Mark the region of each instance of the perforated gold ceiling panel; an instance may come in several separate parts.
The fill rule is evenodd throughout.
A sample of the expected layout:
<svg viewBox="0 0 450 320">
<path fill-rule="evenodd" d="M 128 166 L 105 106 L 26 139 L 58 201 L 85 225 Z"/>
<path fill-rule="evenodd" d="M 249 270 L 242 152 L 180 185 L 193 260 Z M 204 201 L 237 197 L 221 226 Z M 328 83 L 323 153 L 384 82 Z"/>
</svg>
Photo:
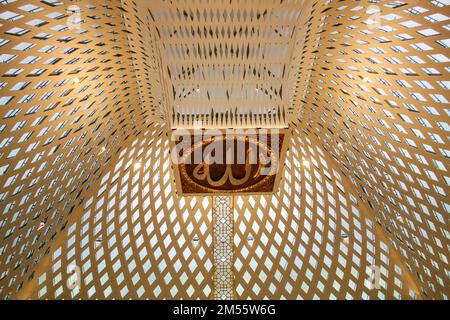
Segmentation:
<svg viewBox="0 0 450 320">
<path fill-rule="evenodd" d="M 415 1 L 230 1 L 87 1 L 1 1 L 0 12 L 0 120 L 0 298 L 99 299 L 149 298 L 202 299 L 221 298 L 218 289 L 228 298 L 319 299 L 447 299 L 449 294 L 448 168 L 449 144 L 448 78 L 449 0 Z M 169 150 L 168 127 L 189 125 L 228 126 L 237 122 L 212 122 L 211 109 L 220 104 L 225 112 L 242 103 L 242 114 L 258 116 L 240 126 L 262 124 L 260 115 L 273 115 L 265 126 L 289 125 L 292 134 L 279 188 L 276 194 L 235 196 L 220 200 L 210 197 L 182 197 L 177 195 Z M 276 56 L 233 57 L 219 58 L 220 46 L 269 47 L 274 44 L 288 49 L 287 60 Z M 217 263 L 218 250 L 229 250 L 229 246 L 217 247 L 219 202 L 225 203 L 232 226 L 225 220 L 224 231 L 232 246 L 222 264 Z M 244 100 L 217 93 L 218 84 L 236 94 L 236 86 L 254 90 Z M 191 122 L 174 122 L 175 103 L 185 106 L 177 114 L 190 115 Z M 229 14 L 238 15 L 236 9 L 247 10 L 247 19 L 232 23 Z M 264 104 L 283 107 L 280 117 L 259 106 Z M 228 38 L 225 34 L 236 26 L 243 27 L 242 35 Z M 172 84 L 177 92 L 192 87 L 192 95 L 173 96 Z M 242 69 L 220 69 L 226 73 L 220 77 L 219 67 L 242 63 Z M 165 10 L 174 14 L 159 19 L 149 13 Z M 192 58 L 194 48 L 200 45 L 206 56 Z M 250 31 L 245 35 L 245 28 L 268 31 L 266 38 Z M 241 72 L 247 68 L 258 70 L 243 80 Z M 162 56 L 163 43 L 171 48 L 173 55 Z M 173 48 L 190 46 L 190 54 Z M 221 270 L 228 273 L 224 281 L 218 281 Z M 212 75 L 200 78 L 201 70 Z M 208 90 L 217 94 L 208 100 Z M 285 67 L 286 76 L 276 72 Z M 278 30 L 280 41 L 272 36 Z"/>
<path fill-rule="evenodd" d="M 450 177 L 448 171 L 449 155 L 449 66 L 448 47 L 450 43 L 448 1 L 382 1 L 369 10 L 357 2 L 344 1 L 328 4 L 316 51 L 307 94 L 300 111 L 303 126 L 317 137 L 318 142 L 339 165 L 343 174 L 350 179 L 359 197 L 369 204 L 374 216 L 404 261 L 407 268 L 415 278 L 424 298 L 449 298 L 449 270 L 448 261 L 449 251 L 448 215 L 450 211 L 449 198 Z"/>
<path fill-rule="evenodd" d="M 119 3 L 114 1 L 77 2 L 75 7 L 70 7 L 71 3 L 64 3 L 56 1 L 2 1 L 0 9 L 1 86 L 0 199 L 0 231 L 1 235 L 0 254 L 0 295 L 5 298 L 14 296 L 27 283 L 34 278 L 34 269 L 40 262 L 43 255 L 51 252 L 50 244 L 65 227 L 69 216 L 78 215 L 75 206 L 84 200 L 84 193 L 103 172 L 104 165 L 136 134 L 144 118 L 137 102 L 139 98 Z M 81 10 L 82 22 L 78 22 L 77 10 Z"/>
<path fill-rule="evenodd" d="M 284 127 L 286 123 L 286 112 L 293 99 L 295 80 L 298 70 L 295 64 L 300 56 L 304 34 L 301 23 L 308 10 L 307 1 L 236 1 L 232 2 L 216 1 L 124 1 L 127 11 L 126 18 L 129 29 L 134 36 L 132 42 L 135 47 L 136 64 L 140 67 L 139 80 L 146 92 L 144 96 L 155 107 L 155 112 L 168 121 L 172 127 L 192 127 L 200 123 L 204 127 Z"/>
</svg>

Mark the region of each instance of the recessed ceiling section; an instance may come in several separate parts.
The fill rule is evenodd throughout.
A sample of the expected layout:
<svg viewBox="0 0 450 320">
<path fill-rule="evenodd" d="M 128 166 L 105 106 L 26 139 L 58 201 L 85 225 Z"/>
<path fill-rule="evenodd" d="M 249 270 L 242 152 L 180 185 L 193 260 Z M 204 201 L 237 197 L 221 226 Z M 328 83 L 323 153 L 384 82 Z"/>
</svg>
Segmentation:
<svg viewBox="0 0 450 320">
<path fill-rule="evenodd" d="M 35 0 L 6 0 L 0 4 L 0 39 L 2 69 L 0 85 L 0 299 L 383 299 L 449 299 L 449 238 L 450 191 L 449 104 L 449 0 L 356 1 L 352 0 L 259 1 L 209 0 L 196 1 L 116 0 L 91 1 Z M 230 146 L 244 160 L 215 165 L 208 162 L 209 148 L 231 141 Z M 279 132 L 280 154 L 275 178 L 261 173 L 271 159 L 275 143 L 250 133 Z M 173 165 L 182 155 L 171 148 L 187 140 L 186 156 L 199 150 L 204 157 L 192 167 Z M 197 130 L 203 135 L 201 144 L 196 143 Z M 190 138 L 176 141 L 177 133 Z M 252 153 L 251 145 L 264 151 Z M 256 164 L 246 162 L 256 156 Z M 238 143 L 245 143 L 239 154 Z"/>
</svg>

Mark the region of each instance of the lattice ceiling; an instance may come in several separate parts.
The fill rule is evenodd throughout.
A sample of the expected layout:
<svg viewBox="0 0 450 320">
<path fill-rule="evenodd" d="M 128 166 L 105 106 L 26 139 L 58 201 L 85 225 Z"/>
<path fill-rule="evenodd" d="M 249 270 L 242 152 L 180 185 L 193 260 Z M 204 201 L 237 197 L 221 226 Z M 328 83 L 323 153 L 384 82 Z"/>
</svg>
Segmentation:
<svg viewBox="0 0 450 320">
<path fill-rule="evenodd" d="M 273 195 L 236 196 L 232 198 L 234 259 L 232 264 L 234 295 L 238 299 L 357 298 L 448 298 L 449 292 L 449 135 L 449 1 L 349 1 L 106 1 L 8 0 L 0 2 L 0 89 L 0 298 L 214 298 L 214 199 L 210 197 L 181 197 L 176 194 L 167 134 L 168 127 L 197 125 L 199 120 L 205 126 L 289 126 L 292 135 L 279 190 Z M 67 285 L 67 271 L 73 266 L 79 266 L 83 285 L 74 289 Z M 372 266 L 380 268 L 380 289 L 373 289 L 368 281 Z"/>
</svg>

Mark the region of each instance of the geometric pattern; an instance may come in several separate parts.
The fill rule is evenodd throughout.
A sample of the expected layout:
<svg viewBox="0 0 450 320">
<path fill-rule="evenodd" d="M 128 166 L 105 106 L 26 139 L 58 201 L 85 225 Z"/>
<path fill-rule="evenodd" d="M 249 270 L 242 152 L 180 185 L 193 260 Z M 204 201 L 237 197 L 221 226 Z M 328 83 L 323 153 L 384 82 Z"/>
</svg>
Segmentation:
<svg viewBox="0 0 450 320">
<path fill-rule="evenodd" d="M 292 56 L 297 40 L 297 24 L 300 19 L 302 11 L 299 3 L 261 3 L 255 0 L 231 2 L 225 6 L 220 2 L 184 1 L 170 2 L 156 0 L 138 2 L 126 1 L 128 30 L 135 36 L 136 60 L 140 70 L 138 74 L 148 102 L 155 108 L 155 112 L 165 118 L 172 128 L 176 127 L 191 128 L 201 123 L 203 127 L 259 127 L 263 126 L 278 127 L 285 127 L 285 108 L 290 96 L 288 87 Z"/>
<path fill-rule="evenodd" d="M 76 221 L 69 223 L 67 232 L 37 272 L 38 281 L 31 284 L 23 297 L 55 298 L 142 299 L 205 299 L 214 297 L 213 282 L 214 275 L 212 202 L 210 197 L 184 198 L 173 195 L 174 184 L 170 167 L 170 157 L 167 150 L 168 138 L 156 131 L 146 134 L 133 145 L 122 152 L 122 156 L 101 180 L 97 190 Z M 239 196 L 234 199 L 234 279 L 236 299 L 293 298 L 417 298 L 419 293 L 387 241 L 379 231 L 379 227 L 356 196 L 348 191 L 349 183 L 326 161 L 320 148 L 314 147 L 308 137 L 292 141 L 280 191 L 274 196 Z M 68 289 L 65 284 L 73 264 L 81 269 L 81 288 Z M 373 264 L 381 269 L 380 290 L 371 290 L 370 277 Z M 135 158 L 140 153 L 141 165 L 135 168 Z M 153 147 L 144 152 L 150 140 Z M 294 132 L 293 136 L 299 137 L 300 132 Z"/>
<path fill-rule="evenodd" d="M 46 266 L 38 272 L 37 286 L 33 282 L 29 292 L 34 297 L 54 299 L 97 299 L 138 299 L 142 298 L 161 299 L 207 299 L 212 293 L 213 285 L 212 280 L 213 268 L 211 203 L 208 198 L 178 197 L 174 194 L 173 177 L 168 149 L 168 140 L 159 129 L 146 132 L 130 146 L 123 149 L 118 158 L 111 165 L 99 181 L 95 191 L 80 209 L 80 213 L 73 221 L 69 221 L 66 234 L 55 244 L 52 255 L 47 257 L 45 262 Z M 67 271 L 73 264 L 81 269 L 81 286 L 71 289 L 66 287 Z"/>
<path fill-rule="evenodd" d="M 129 71 L 133 67 L 126 34 L 123 28 L 122 12 L 115 1 L 97 1 L 77 2 L 75 9 L 72 2 L 30 0 L 26 2 L 18 1 L 2 1 L 0 8 L 0 91 L 0 273 L 0 297 L 12 298 L 28 283 L 35 280 L 35 269 L 41 262 L 44 256 L 51 254 L 51 243 L 61 234 L 67 231 L 67 222 L 70 217 L 78 214 L 77 206 L 86 200 L 85 194 L 103 173 L 104 167 L 141 129 L 137 127 L 152 116 L 143 112 L 139 106 L 139 96 L 135 75 Z M 76 20 L 80 10 L 82 21 Z"/>
<path fill-rule="evenodd" d="M 140 19 L 139 2 L 111 0 L 53 1 L 2 1 L 0 11 L 0 298 L 83 299 L 211 299 L 215 296 L 214 198 L 177 195 L 170 155 L 166 95 L 149 14 Z M 295 4 L 275 0 L 270 6 L 300 6 L 297 35 L 292 48 L 285 115 L 291 135 L 279 189 L 272 195 L 236 195 L 232 200 L 233 223 L 232 278 L 235 299 L 449 299 L 449 241 L 449 101 L 448 0 L 372 1 L 304 0 Z M 187 1 L 194 15 L 201 1 Z M 172 1 L 170 5 L 176 10 L 185 1 Z"/>
<path fill-rule="evenodd" d="M 237 299 L 397 299 L 420 298 L 417 288 L 372 216 L 369 208 L 352 192 L 350 183 L 339 171 L 337 166 L 326 160 L 325 152 L 317 146 L 313 136 L 294 128 L 292 135 L 291 147 L 287 155 L 284 177 L 278 193 L 272 196 L 235 197 L 235 283 Z M 380 290 L 373 290 L 370 282 L 372 266 L 379 266 L 381 274 Z"/>
<path fill-rule="evenodd" d="M 212 199 L 213 203 L 213 219 L 214 257 L 214 299 L 219 300 L 228 300 L 234 298 L 234 287 L 233 283 L 234 279 L 233 270 L 233 251 L 234 247 L 233 242 L 233 197 L 221 196 L 217 196 Z"/>
</svg>

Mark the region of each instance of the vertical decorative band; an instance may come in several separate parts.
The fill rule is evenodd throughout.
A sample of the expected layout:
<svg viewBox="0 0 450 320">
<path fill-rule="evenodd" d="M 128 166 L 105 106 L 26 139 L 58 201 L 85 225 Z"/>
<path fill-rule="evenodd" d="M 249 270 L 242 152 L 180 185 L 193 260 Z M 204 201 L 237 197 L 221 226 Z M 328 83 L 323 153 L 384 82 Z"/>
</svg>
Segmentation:
<svg viewBox="0 0 450 320">
<path fill-rule="evenodd" d="M 215 266 L 214 271 L 214 299 L 219 300 L 230 300 L 234 298 L 233 251 L 234 251 L 233 236 L 234 232 L 233 231 L 234 220 L 233 215 L 233 197 L 227 196 L 215 196 L 213 199 L 213 228 L 214 262 Z"/>
</svg>

